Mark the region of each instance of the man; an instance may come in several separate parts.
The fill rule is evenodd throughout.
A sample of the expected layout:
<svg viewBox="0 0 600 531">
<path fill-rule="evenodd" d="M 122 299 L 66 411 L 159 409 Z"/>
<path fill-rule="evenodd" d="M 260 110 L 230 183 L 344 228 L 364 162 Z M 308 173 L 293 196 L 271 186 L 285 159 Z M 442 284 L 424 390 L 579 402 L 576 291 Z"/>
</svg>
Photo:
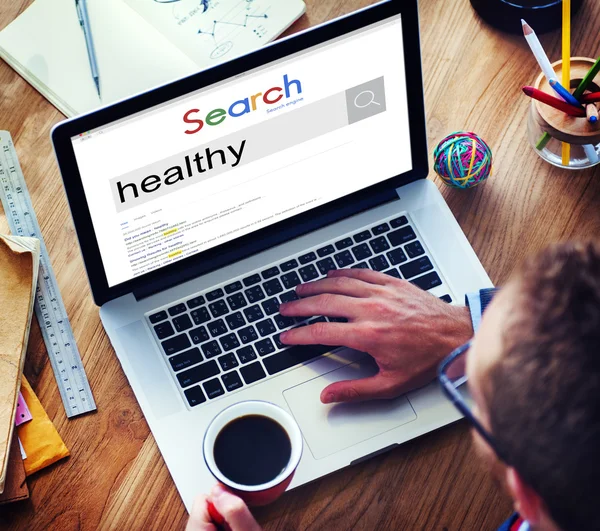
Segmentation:
<svg viewBox="0 0 600 531">
<path fill-rule="evenodd" d="M 478 298 L 469 299 L 477 333 L 472 343 L 456 349 L 440 366 L 440 382 L 473 426 L 474 446 L 485 464 L 514 501 L 516 513 L 502 528 L 508 530 L 575 531 L 600 528 L 600 513 L 596 507 L 600 496 L 600 326 L 600 244 L 563 244 L 552 246 L 533 259 L 496 295 L 478 329 Z M 368 270 L 333 271 L 327 279 L 297 287 L 303 299 L 281 306 L 282 315 L 327 315 L 347 318 L 350 322 L 313 325 L 288 332 L 282 340 L 291 344 L 320 343 L 334 345 L 343 344 L 371 353 L 380 367 L 379 375 L 363 380 L 334 383 L 322 391 L 321 400 L 329 402 L 392 397 L 430 381 L 442 356 L 468 339 L 473 332 L 469 309 L 448 306 L 409 284 Z M 217 485 L 209 498 L 234 531 L 259 531 L 259 527 L 242 501 Z M 198 497 L 188 523 L 188 530 L 214 531 L 207 512 L 207 497 Z M 465 362 L 469 391 L 475 404 L 472 410 L 462 398 Z"/>
</svg>

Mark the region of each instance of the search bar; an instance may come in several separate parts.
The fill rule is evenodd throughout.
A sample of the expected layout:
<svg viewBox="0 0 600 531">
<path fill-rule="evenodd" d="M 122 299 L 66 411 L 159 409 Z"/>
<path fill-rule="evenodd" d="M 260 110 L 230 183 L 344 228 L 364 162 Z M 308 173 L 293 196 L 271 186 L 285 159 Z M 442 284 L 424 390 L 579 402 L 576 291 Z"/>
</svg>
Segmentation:
<svg viewBox="0 0 600 531">
<path fill-rule="evenodd" d="M 267 109 L 268 118 L 259 123 L 147 165 L 109 180 L 116 211 L 121 212 L 168 194 L 217 176 L 227 171 L 261 159 L 384 112 L 386 108 L 384 77 L 379 77 L 341 92 L 277 116 L 279 111 L 302 103 L 293 101 Z"/>
</svg>

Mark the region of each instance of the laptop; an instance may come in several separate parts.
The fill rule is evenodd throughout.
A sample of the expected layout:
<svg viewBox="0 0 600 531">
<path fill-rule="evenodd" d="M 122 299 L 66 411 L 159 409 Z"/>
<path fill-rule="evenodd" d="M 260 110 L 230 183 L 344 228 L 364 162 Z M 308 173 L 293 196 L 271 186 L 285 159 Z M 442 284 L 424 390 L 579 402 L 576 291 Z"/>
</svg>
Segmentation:
<svg viewBox="0 0 600 531">
<path fill-rule="evenodd" d="M 276 42 L 247 55 L 57 125 L 51 134 L 94 298 L 99 307 L 102 322 L 188 511 L 196 494 L 208 491 L 215 482 L 205 465 L 201 448 L 206 427 L 218 412 L 235 403 L 249 399 L 273 402 L 293 414 L 301 429 L 306 446 L 292 488 L 355 463 L 457 420 L 459 416 L 434 383 L 396 399 L 341 405 L 321 405 L 319 392 L 331 382 L 374 375 L 376 368 L 367 353 L 318 346 L 288 347 L 278 339 L 283 330 L 338 318 L 321 315 L 289 320 L 278 313 L 280 303 L 296 299 L 297 284 L 317 280 L 336 268 L 370 268 L 410 282 L 451 304 L 463 302 L 465 294 L 492 284 L 436 186 L 429 180 L 416 0 L 389 0 Z"/>
</svg>

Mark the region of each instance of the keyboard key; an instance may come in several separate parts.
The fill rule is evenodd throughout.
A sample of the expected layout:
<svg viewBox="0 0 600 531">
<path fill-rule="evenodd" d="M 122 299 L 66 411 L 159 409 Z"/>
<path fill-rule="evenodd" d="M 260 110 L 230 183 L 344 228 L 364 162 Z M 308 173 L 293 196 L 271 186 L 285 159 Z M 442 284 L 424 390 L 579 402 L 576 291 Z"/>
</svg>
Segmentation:
<svg viewBox="0 0 600 531">
<path fill-rule="evenodd" d="M 226 316 L 225 319 L 230 329 L 230 330 L 234 330 L 246 324 L 246 322 L 242 314 L 239 311 L 232 314 Z"/>
<path fill-rule="evenodd" d="M 260 286 L 254 286 L 244 291 L 245 292 L 246 297 L 250 304 L 263 300 L 266 296 L 264 292 Z"/>
<path fill-rule="evenodd" d="M 379 235 L 384 233 L 390 230 L 390 228 L 388 224 L 387 223 L 383 223 L 376 226 L 371 229 L 374 235 Z"/>
<path fill-rule="evenodd" d="M 190 331 L 189 333 L 193 343 L 198 344 L 210 340 L 209 336 L 204 326 L 201 326 Z"/>
<path fill-rule="evenodd" d="M 230 333 L 218 338 L 224 352 L 230 351 L 239 347 L 240 345 L 239 341 L 235 333 Z"/>
<path fill-rule="evenodd" d="M 439 296 L 440 300 L 441 300 L 447 303 L 452 303 L 452 299 L 450 295 L 447 294 L 440 297 Z"/>
<path fill-rule="evenodd" d="M 157 323 L 168 318 L 168 316 L 166 312 L 165 311 L 161 311 L 156 313 L 149 316 L 149 321 L 153 324 Z"/>
<path fill-rule="evenodd" d="M 255 274 L 250 276 L 243 279 L 244 286 L 248 287 L 258 283 L 262 280 L 259 274 Z"/>
<path fill-rule="evenodd" d="M 392 265 L 396 265 L 404 262 L 408 260 L 402 248 L 397 248 L 387 253 L 387 256 Z"/>
<path fill-rule="evenodd" d="M 400 266 L 400 270 L 405 279 L 410 279 L 434 268 L 427 255 Z"/>
<path fill-rule="evenodd" d="M 248 304 L 242 293 L 235 293 L 235 294 L 228 296 L 226 300 L 232 310 L 236 310 L 242 308 Z"/>
<path fill-rule="evenodd" d="M 196 406 L 205 402 L 206 398 L 200 386 L 195 386 L 191 388 L 184 391 L 184 393 L 189 404 L 192 407 Z"/>
<path fill-rule="evenodd" d="M 161 340 L 171 336 L 171 335 L 176 334 L 170 322 L 167 321 L 154 326 L 155 332 L 159 340 Z"/>
<path fill-rule="evenodd" d="M 442 282 L 439 276 L 436 272 L 431 272 L 427 274 L 410 281 L 415 285 L 424 290 L 428 290 L 433 288 L 442 284 Z"/>
<path fill-rule="evenodd" d="M 400 274 L 396 268 L 394 268 L 383 272 L 385 273 L 384 274 L 400 279 L 402 278 Z"/>
<path fill-rule="evenodd" d="M 185 387 L 208 379 L 220 373 L 220 369 L 215 361 L 212 360 L 191 368 L 176 375 L 181 387 Z"/>
<path fill-rule="evenodd" d="M 375 238 L 369 242 L 370 245 L 374 253 L 377 254 L 381 253 L 389 249 L 390 247 L 384 235 L 379 237 Z"/>
<path fill-rule="evenodd" d="M 242 343 L 246 344 L 258 339 L 257 332 L 253 326 L 248 326 L 238 331 L 239 336 Z"/>
<path fill-rule="evenodd" d="M 201 345 L 202 352 L 206 358 L 211 358 L 218 355 L 222 353 L 222 351 L 219 345 L 216 340 L 213 340 Z"/>
<path fill-rule="evenodd" d="M 388 237 L 393 247 L 396 247 L 400 245 L 408 242 L 412 240 L 416 239 L 416 235 L 414 231 L 411 226 L 407 226 L 389 233 Z"/>
<path fill-rule="evenodd" d="M 294 259 L 292 259 L 280 264 L 281 271 L 285 272 L 289 271 L 298 267 L 298 262 Z"/>
<path fill-rule="evenodd" d="M 303 282 L 308 282 L 318 277 L 319 273 L 313 264 L 309 264 L 299 269 L 299 272 Z"/>
<path fill-rule="evenodd" d="M 224 315 L 230 311 L 223 299 L 219 300 L 209 304 L 209 309 L 214 318 Z"/>
<path fill-rule="evenodd" d="M 281 330 L 285 328 L 291 327 L 295 322 L 294 318 L 285 316 L 279 314 L 274 317 L 274 320 L 279 330 Z"/>
<path fill-rule="evenodd" d="M 256 327 L 261 337 L 267 336 L 275 332 L 276 330 L 275 326 L 271 318 L 266 319 L 257 323 L 256 322 Z"/>
<path fill-rule="evenodd" d="M 335 249 L 332 245 L 328 245 L 317 250 L 318 257 L 322 257 L 321 258 L 334 253 Z"/>
<path fill-rule="evenodd" d="M 280 296 L 281 303 L 285 303 L 297 300 L 299 300 L 299 298 L 294 289 L 281 295 Z"/>
<path fill-rule="evenodd" d="M 362 243 L 352 248 L 352 252 L 357 260 L 363 260 L 371 256 L 372 256 L 372 252 L 369 247 L 366 243 Z"/>
<path fill-rule="evenodd" d="M 351 266 L 351 268 L 352 268 L 359 269 L 357 268 L 364 269 L 368 269 L 368 264 L 365 262 L 361 262 L 359 263 Z"/>
<path fill-rule="evenodd" d="M 354 235 L 353 238 L 355 243 L 360 243 L 367 240 L 371 238 L 371 233 L 369 230 L 365 230 L 361 232 Z"/>
<path fill-rule="evenodd" d="M 184 352 L 171 357 L 169 361 L 174 371 L 179 371 L 192 365 L 194 365 L 200 362 L 204 359 L 198 348 L 197 347 Z"/>
<path fill-rule="evenodd" d="M 264 359 L 263 362 L 268 373 L 272 375 L 282 371 L 313 359 L 336 348 L 337 347 L 331 347 L 319 345 L 303 345 L 301 346 L 295 346 L 277 353 Z"/>
<path fill-rule="evenodd" d="M 237 281 L 232 283 L 225 286 L 224 289 L 227 294 L 231 294 L 235 292 L 240 291 L 243 287 L 242 283 L 239 281 Z"/>
<path fill-rule="evenodd" d="M 174 316 L 184 312 L 186 311 L 186 307 L 185 304 L 181 303 L 167 309 L 170 316 Z"/>
<path fill-rule="evenodd" d="M 272 342 L 269 338 L 267 338 L 257 342 L 254 346 L 258 352 L 260 356 L 265 356 L 275 351 L 275 348 Z"/>
<path fill-rule="evenodd" d="M 206 294 L 206 299 L 209 301 L 213 301 L 219 298 L 224 296 L 223 290 L 220 288 L 218 288 L 214 290 L 207 293 Z"/>
<path fill-rule="evenodd" d="M 418 240 L 408 244 L 405 246 L 405 250 L 408 255 L 410 258 L 414 258 L 421 255 L 425 253 L 425 251 L 422 246 L 420 242 Z"/>
<path fill-rule="evenodd" d="M 406 225 L 408 222 L 406 216 L 401 216 L 390 221 L 390 224 L 392 228 L 397 228 L 401 226 Z"/>
<path fill-rule="evenodd" d="M 193 326 L 192 322 L 190 318 L 186 313 L 182 315 L 174 318 L 173 320 L 173 324 L 177 332 L 181 332 L 187 330 Z"/>
<path fill-rule="evenodd" d="M 206 307 L 203 307 L 198 309 L 191 312 L 192 319 L 196 325 L 202 324 L 209 321 L 211 317 Z"/>
<path fill-rule="evenodd" d="M 278 312 L 280 304 L 278 299 L 274 297 L 263 302 L 262 301 L 262 306 L 266 315 L 272 315 Z"/>
<path fill-rule="evenodd" d="M 277 349 L 279 350 L 283 349 L 287 347 L 288 346 L 282 343 L 280 338 L 280 334 L 278 333 L 273 336 L 272 339 L 274 342 Z M 301 325 L 304 326 L 306 325 Z"/>
<path fill-rule="evenodd" d="M 315 323 L 323 322 L 327 322 L 327 320 L 324 316 L 320 316 L 320 317 L 315 318 L 308 321 L 308 325 L 317 324 Z"/>
<path fill-rule="evenodd" d="M 246 384 L 250 384 L 266 377 L 264 370 L 259 362 L 255 362 L 245 366 L 240 369 L 240 372 Z"/>
<path fill-rule="evenodd" d="M 305 254 L 298 257 L 298 260 L 300 264 L 304 265 L 315 260 L 316 260 L 317 256 L 314 252 L 310 252 Z"/>
<path fill-rule="evenodd" d="M 238 366 L 239 362 L 233 353 L 228 353 L 218 358 L 217 362 L 218 361 L 223 371 L 227 371 Z"/>
<path fill-rule="evenodd" d="M 254 305 L 246 309 L 244 309 L 244 313 L 248 322 L 253 322 L 264 317 L 264 315 L 261 309 L 258 305 Z"/>
<path fill-rule="evenodd" d="M 378 271 L 382 271 L 389 268 L 390 266 L 388 262 L 384 256 L 380 255 L 373 258 L 369 259 L 369 264 L 373 270 Z"/>
<path fill-rule="evenodd" d="M 290 272 L 285 274 L 280 277 L 282 282 L 286 289 L 291 289 L 301 283 L 301 281 L 298 275 L 294 270 Z"/>
<path fill-rule="evenodd" d="M 257 358 L 257 355 L 255 351 L 253 346 L 249 345 L 240 349 L 236 351 L 238 358 L 243 365 Z"/>
<path fill-rule="evenodd" d="M 336 323 L 347 323 L 348 321 L 348 319 L 343 317 L 328 317 L 329 322 Z"/>
<path fill-rule="evenodd" d="M 208 330 L 212 337 L 216 337 L 227 332 L 228 330 L 226 325 L 222 318 L 217 320 L 213 321 L 207 325 Z"/>
<path fill-rule="evenodd" d="M 216 398 L 224 394 L 224 390 L 219 379 L 215 377 L 215 379 L 207 381 L 203 385 L 206 396 L 210 399 Z"/>
<path fill-rule="evenodd" d="M 322 275 L 326 275 L 328 271 L 337 269 L 337 268 L 331 257 L 328 257 L 322 260 L 321 260 L 316 263 L 318 268 Z"/>
<path fill-rule="evenodd" d="M 240 377 L 236 371 L 231 372 L 223 375 L 221 378 L 225 387 L 228 392 L 231 392 L 243 386 L 243 384 Z"/>
<path fill-rule="evenodd" d="M 200 295 L 189 300 L 186 303 L 189 309 L 193 309 L 199 306 L 200 306 L 206 302 L 204 297 Z"/>
<path fill-rule="evenodd" d="M 181 334 L 174 337 L 164 341 L 161 344 L 165 353 L 168 355 L 176 354 L 174 353 L 190 348 L 191 344 L 187 334 Z"/>
<path fill-rule="evenodd" d="M 345 249 L 354 245 L 352 238 L 348 237 L 347 237 L 335 243 L 335 246 L 337 250 L 341 250 Z"/>
<path fill-rule="evenodd" d="M 265 270 L 261 273 L 262 278 L 266 280 L 273 277 L 277 276 L 280 272 L 278 266 L 274 266 L 270 268 Z"/>
<path fill-rule="evenodd" d="M 335 261 L 336 261 L 339 268 L 344 268 L 355 262 L 355 261 L 350 251 L 346 250 L 335 255 L 334 256 Z"/>
</svg>

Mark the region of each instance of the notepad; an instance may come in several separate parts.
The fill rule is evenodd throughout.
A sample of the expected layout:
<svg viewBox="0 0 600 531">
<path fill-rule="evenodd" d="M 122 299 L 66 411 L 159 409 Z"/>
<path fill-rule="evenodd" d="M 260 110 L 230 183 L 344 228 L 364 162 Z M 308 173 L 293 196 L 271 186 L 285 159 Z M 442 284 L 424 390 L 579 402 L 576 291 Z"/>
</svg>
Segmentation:
<svg viewBox="0 0 600 531">
<path fill-rule="evenodd" d="M 303 0 L 179 0 L 166 2 L 158 0 L 87 0 L 98 66 L 102 99 L 98 96 L 90 70 L 84 35 L 79 23 L 74 0 L 37 0 L 15 20 L 0 32 L 0 56 L 62 112 L 69 117 L 86 112 L 202 70 L 253 50 L 275 38 L 305 12 Z"/>
<path fill-rule="evenodd" d="M 2 493 L 6 477 L 9 451 L 15 425 L 16 408 L 26 350 L 29 336 L 38 271 L 40 251 L 39 239 L 31 238 L 0 236 L 0 493 Z"/>
</svg>

